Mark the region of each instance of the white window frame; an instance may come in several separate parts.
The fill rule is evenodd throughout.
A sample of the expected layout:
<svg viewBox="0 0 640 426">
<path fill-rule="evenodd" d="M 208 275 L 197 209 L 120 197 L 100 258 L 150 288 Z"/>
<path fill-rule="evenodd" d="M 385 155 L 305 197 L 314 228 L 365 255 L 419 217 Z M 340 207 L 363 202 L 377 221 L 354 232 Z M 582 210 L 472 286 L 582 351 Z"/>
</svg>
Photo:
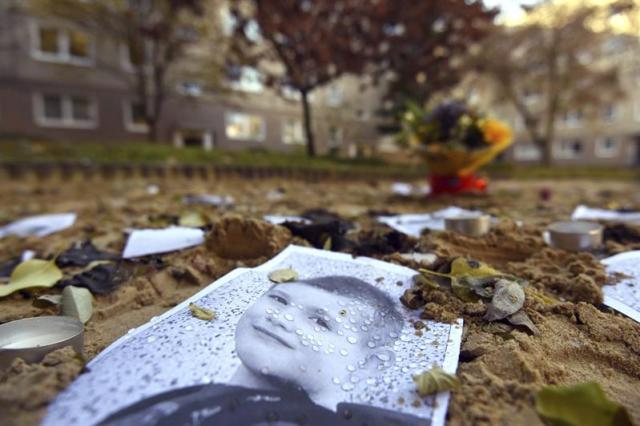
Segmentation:
<svg viewBox="0 0 640 426">
<path fill-rule="evenodd" d="M 266 140 L 267 127 L 265 118 L 262 116 L 257 114 L 235 111 L 225 112 L 225 134 L 226 138 L 232 140 L 245 141 L 249 141 L 262 142 Z M 260 133 L 256 137 L 240 135 L 241 136 L 230 136 L 227 127 L 234 116 L 247 118 L 254 117 L 259 118 L 261 124 L 260 129 Z"/>
<path fill-rule="evenodd" d="M 232 90 L 248 93 L 262 93 L 264 90 L 264 85 L 262 82 L 262 76 L 259 70 L 253 67 L 241 66 L 240 75 L 239 79 L 230 81 L 229 84 Z"/>
<path fill-rule="evenodd" d="M 619 118 L 621 111 L 620 105 L 612 104 L 605 106 L 606 109 L 603 111 L 602 116 L 602 120 L 606 123 L 610 124 L 615 122 Z M 610 116 L 607 114 L 610 107 L 611 109 L 611 114 Z"/>
<path fill-rule="evenodd" d="M 555 159 L 575 159 L 579 158 L 583 155 L 584 151 L 584 141 L 576 139 L 566 139 L 564 140 L 560 140 L 559 143 L 554 143 L 552 147 L 552 154 Z M 578 155 L 573 148 L 573 144 L 577 142 L 581 143 L 583 148 L 581 152 Z"/>
<path fill-rule="evenodd" d="M 37 92 L 33 94 L 32 99 L 34 119 L 35 123 L 41 127 L 79 129 L 94 129 L 98 127 L 99 121 L 99 113 L 97 101 L 95 97 L 81 94 L 70 94 Z M 62 119 L 54 119 L 45 116 L 44 95 L 58 95 L 61 99 Z M 72 97 L 85 97 L 89 102 L 89 111 L 91 118 L 90 120 L 75 120 L 73 114 Z"/>
<path fill-rule="evenodd" d="M 282 143 L 286 145 L 304 145 L 305 141 L 304 128 L 302 120 L 294 118 L 284 118 L 282 122 Z M 288 125 L 292 125 L 294 135 L 294 139 L 289 140 L 285 139 L 286 131 Z M 299 127 L 300 131 L 300 138 L 295 140 L 296 127 Z"/>
<path fill-rule="evenodd" d="M 620 139 L 614 137 L 608 136 L 603 137 L 595 139 L 595 155 L 600 158 L 614 158 L 620 155 L 621 149 L 621 143 Z M 614 142 L 613 148 L 607 148 L 605 145 L 608 140 Z"/>
<path fill-rule="evenodd" d="M 578 128 L 582 125 L 583 117 L 582 112 L 574 110 L 575 111 L 568 111 L 562 118 L 564 126 L 568 128 Z"/>
<path fill-rule="evenodd" d="M 532 143 L 515 143 L 513 153 L 513 158 L 518 161 L 539 161 L 542 157 L 542 153 L 539 147 Z"/>
<path fill-rule="evenodd" d="M 342 105 L 344 101 L 344 94 L 342 88 L 336 84 L 332 84 L 327 87 L 326 93 L 325 102 L 327 106 L 332 107 L 338 107 Z"/>
<path fill-rule="evenodd" d="M 41 24 L 33 21 L 30 27 L 31 43 L 31 57 L 39 61 L 89 67 L 95 66 L 96 47 L 95 49 L 95 38 L 89 33 L 79 30 L 71 29 L 53 25 L 49 26 Z M 76 31 L 84 33 L 88 39 L 88 55 L 86 58 L 74 56 L 70 53 L 71 48 L 70 35 L 70 31 Z M 56 30 L 58 34 L 57 36 L 59 49 L 58 53 L 45 52 L 41 50 L 40 41 L 40 28 L 48 28 Z"/>
<path fill-rule="evenodd" d="M 136 100 L 124 100 L 123 103 L 123 120 L 125 129 L 130 132 L 135 133 L 149 133 L 149 127 L 146 123 L 142 124 L 136 123 L 133 120 L 133 104 Z"/>
</svg>

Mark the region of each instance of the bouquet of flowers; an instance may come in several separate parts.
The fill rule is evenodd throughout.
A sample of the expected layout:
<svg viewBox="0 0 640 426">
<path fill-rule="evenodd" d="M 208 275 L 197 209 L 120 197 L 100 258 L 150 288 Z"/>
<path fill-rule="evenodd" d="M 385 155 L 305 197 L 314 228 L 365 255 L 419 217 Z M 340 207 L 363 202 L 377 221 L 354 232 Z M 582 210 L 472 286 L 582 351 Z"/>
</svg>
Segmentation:
<svg viewBox="0 0 640 426">
<path fill-rule="evenodd" d="M 410 104 L 403 117 L 403 128 L 402 139 L 411 147 L 417 150 L 425 159 L 432 175 L 451 177 L 463 177 L 472 175 L 482 166 L 489 162 L 512 143 L 512 131 L 508 125 L 500 121 L 481 115 L 459 102 L 446 102 L 429 111 L 422 108 L 415 104 Z"/>
</svg>

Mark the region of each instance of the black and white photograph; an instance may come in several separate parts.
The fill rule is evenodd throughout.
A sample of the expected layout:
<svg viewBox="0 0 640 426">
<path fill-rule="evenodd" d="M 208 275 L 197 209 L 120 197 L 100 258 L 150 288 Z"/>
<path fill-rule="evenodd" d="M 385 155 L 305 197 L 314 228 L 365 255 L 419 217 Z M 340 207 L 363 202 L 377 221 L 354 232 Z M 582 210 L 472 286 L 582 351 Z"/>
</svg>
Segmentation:
<svg viewBox="0 0 640 426">
<path fill-rule="evenodd" d="M 424 398 L 418 395 L 412 377 L 437 365 L 454 374 L 457 363 L 461 334 L 461 321 L 453 325 L 428 321 L 423 335 L 417 336 L 409 320 L 417 316 L 398 302 L 403 290 L 412 283 L 413 270 L 379 261 L 295 246 L 291 246 L 272 260 L 255 269 L 237 269 L 161 317 L 130 332 L 108 348 L 88 365 L 88 372 L 80 376 L 52 405 L 43 425 L 70 424 L 141 425 L 202 424 L 381 424 L 441 425 L 448 401 L 446 393 Z M 203 321 L 193 316 L 187 306 L 190 302 L 217 313 L 213 321 Z M 270 272 L 284 268 L 295 271 L 299 278 L 276 284 L 269 278 Z"/>
</svg>

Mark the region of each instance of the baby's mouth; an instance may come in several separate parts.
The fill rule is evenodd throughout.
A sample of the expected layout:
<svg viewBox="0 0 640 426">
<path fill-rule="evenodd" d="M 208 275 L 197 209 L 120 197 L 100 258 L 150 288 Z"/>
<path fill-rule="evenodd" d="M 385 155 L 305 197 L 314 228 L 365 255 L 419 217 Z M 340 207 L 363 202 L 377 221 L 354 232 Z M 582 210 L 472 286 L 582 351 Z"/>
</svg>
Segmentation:
<svg viewBox="0 0 640 426">
<path fill-rule="evenodd" d="M 290 349 L 294 349 L 294 347 L 290 345 L 287 341 L 282 338 L 274 333 L 271 332 L 264 328 L 259 326 L 253 325 L 253 328 L 260 333 L 261 333 L 269 337 L 278 342 L 282 345 Z"/>
</svg>

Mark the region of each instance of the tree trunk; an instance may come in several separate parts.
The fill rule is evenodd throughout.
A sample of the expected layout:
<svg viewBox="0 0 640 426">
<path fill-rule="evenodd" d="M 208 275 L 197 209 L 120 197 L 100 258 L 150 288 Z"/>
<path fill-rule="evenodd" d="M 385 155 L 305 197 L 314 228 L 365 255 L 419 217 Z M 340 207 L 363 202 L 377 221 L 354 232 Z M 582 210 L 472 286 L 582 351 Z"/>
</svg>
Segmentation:
<svg viewBox="0 0 640 426">
<path fill-rule="evenodd" d="M 314 157 L 316 155 L 315 142 L 312 128 L 311 115 L 311 111 L 309 103 L 308 95 L 308 91 L 300 91 L 302 100 L 303 112 L 303 119 L 305 135 L 306 142 L 307 148 L 307 153 L 310 157 Z"/>
</svg>

